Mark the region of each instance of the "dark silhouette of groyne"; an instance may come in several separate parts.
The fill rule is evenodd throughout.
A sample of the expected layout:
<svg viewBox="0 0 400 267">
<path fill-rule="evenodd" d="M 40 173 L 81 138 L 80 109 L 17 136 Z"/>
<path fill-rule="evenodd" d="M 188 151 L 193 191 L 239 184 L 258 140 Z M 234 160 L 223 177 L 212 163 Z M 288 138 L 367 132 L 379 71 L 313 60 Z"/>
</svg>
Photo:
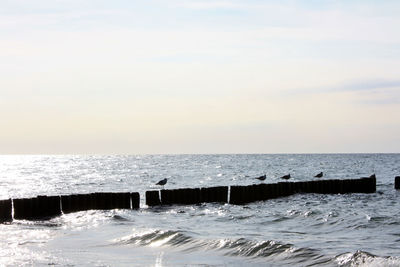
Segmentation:
<svg viewBox="0 0 400 267">
<path fill-rule="evenodd" d="M 97 192 L 99 193 L 65 195 L 59 196 L 39 196 L 31 198 L 0 200 L 0 222 L 9 222 L 13 219 L 23 219 L 28 220 L 47 219 L 64 214 L 82 211 L 91 210 L 127 209 L 138 209 L 140 204 L 139 193 L 135 192 L 134 193 L 126 192 L 119 193 L 109 192 Z"/>
<path fill-rule="evenodd" d="M 363 193 L 374 193 L 376 190 L 376 176 L 366 178 L 341 180 L 337 179 L 333 180 L 323 180 L 296 182 L 281 182 L 270 184 L 255 184 L 244 186 L 222 186 L 202 188 L 190 188 L 154 190 L 145 192 L 146 205 L 150 206 L 169 205 L 189 205 L 214 202 L 219 203 L 227 203 L 237 205 L 277 198 L 284 197 L 299 193 L 334 194 Z M 0 223 L 10 222 L 14 219 L 34 220 L 50 218 L 64 214 L 82 211 L 91 210 L 130 209 L 138 209 L 140 206 L 140 196 L 138 192 L 96 192 L 98 193 L 63 195 L 61 196 L 39 196 L 32 198 L 25 198 L 0 200 Z M 400 189 L 400 177 L 396 177 L 395 182 L 396 188 Z"/>
</svg>

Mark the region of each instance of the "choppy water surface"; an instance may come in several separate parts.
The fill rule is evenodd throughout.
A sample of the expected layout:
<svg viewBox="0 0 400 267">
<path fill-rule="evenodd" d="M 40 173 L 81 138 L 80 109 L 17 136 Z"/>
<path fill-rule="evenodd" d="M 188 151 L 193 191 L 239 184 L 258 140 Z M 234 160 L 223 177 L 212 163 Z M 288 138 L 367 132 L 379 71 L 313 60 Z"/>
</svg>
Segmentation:
<svg viewBox="0 0 400 267">
<path fill-rule="evenodd" d="M 172 266 L 181 265 L 240 266 L 244 265 L 265 266 L 354 266 L 400 266 L 400 193 L 393 189 L 394 177 L 400 175 L 400 154 L 355 154 L 307 155 L 157 155 L 135 156 L 0 156 L 0 199 L 34 196 L 107 191 L 139 191 L 143 200 L 140 210 L 89 211 L 65 215 L 46 221 L 21 221 L 0 225 L 0 265 L 9 265 L 128 266 Z M 266 183 L 278 182 L 281 175 L 291 173 L 293 181 L 309 180 L 320 171 L 324 172 L 326 178 L 357 178 L 377 173 L 377 193 L 336 195 L 302 194 L 240 206 L 213 204 L 205 204 L 190 206 L 171 206 L 148 208 L 143 205 L 144 191 L 159 188 L 153 184 L 164 177 L 169 179 L 166 188 L 201 187 L 220 185 L 244 185 L 260 183 L 253 178 L 266 173 Z"/>
</svg>

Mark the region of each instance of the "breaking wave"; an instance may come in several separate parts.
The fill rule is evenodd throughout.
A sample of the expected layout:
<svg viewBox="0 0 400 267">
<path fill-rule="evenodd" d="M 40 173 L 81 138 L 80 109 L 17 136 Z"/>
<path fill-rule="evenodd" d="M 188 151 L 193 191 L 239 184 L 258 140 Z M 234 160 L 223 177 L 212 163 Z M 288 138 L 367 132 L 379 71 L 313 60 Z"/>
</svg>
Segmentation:
<svg viewBox="0 0 400 267">
<path fill-rule="evenodd" d="M 400 266 L 400 257 L 380 257 L 364 251 L 358 251 L 354 253 L 346 253 L 339 255 L 335 257 L 335 261 L 338 266 L 349 267 L 357 266 L 372 267 L 378 266 L 381 267 L 396 267 Z"/>
<path fill-rule="evenodd" d="M 400 266 L 400 258 L 394 257 L 380 257 L 364 251 L 358 251 L 354 253 L 345 253 L 335 256 L 323 255 L 320 250 L 309 248 L 298 248 L 291 244 L 272 240 L 258 241 L 249 240 L 245 238 L 231 239 L 216 239 L 198 240 L 181 231 L 161 230 L 146 230 L 148 231 L 133 234 L 113 241 L 115 245 L 129 245 L 158 247 L 163 246 L 176 248 L 184 252 L 209 251 L 214 251 L 219 252 L 226 256 L 241 257 L 250 258 L 257 261 L 266 260 L 271 264 L 288 265 L 295 264 L 303 266 L 341 266 L 345 267 L 360 266 L 384 266 L 389 267 Z"/>
<path fill-rule="evenodd" d="M 269 261 L 292 262 L 302 263 L 307 262 L 311 264 L 322 264 L 330 261 L 316 250 L 308 248 L 297 248 L 291 244 L 282 243 L 277 241 L 270 240 L 264 241 L 254 241 L 243 238 L 233 239 L 223 239 L 197 240 L 183 232 L 174 231 L 150 230 L 142 233 L 137 233 L 115 240 L 113 244 L 122 245 L 131 245 L 156 247 L 161 246 L 168 246 L 177 248 L 184 252 L 207 251 L 216 251 L 221 253 L 226 256 L 234 256 L 251 258 L 256 260 L 268 258 Z"/>
</svg>

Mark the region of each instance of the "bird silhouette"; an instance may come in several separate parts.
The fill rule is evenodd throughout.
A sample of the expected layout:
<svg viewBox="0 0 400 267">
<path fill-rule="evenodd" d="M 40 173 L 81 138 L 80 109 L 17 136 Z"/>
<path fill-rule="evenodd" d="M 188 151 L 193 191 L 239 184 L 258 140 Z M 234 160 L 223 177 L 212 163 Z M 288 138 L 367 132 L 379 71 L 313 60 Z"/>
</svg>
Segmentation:
<svg viewBox="0 0 400 267">
<path fill-rule="evenodd" d="M 255 178 L 261 181 L 264 181 L 266 179 L 266 175 L 263 175 L 261 176 Z"/>
<path fill-rule="evenodd" d="M 287 180 L 291 178 L 290 172 L 288 175 L 285 175 L 279 178 L 283 179 L 286 179 Z"/>
<path fill-rule="evenodd" d="M 316 175 L 313 177 L 319 178 L 323 177 L 323 172 L 321 172 Z"/>
<path fill-rule="evenodd" d="M 155 184 L 158 185 L 164 186 L 167 182 L 168 179 L 166 178 L 162 180 L 160 180 L 160 181 Z"/>
<path fill-rule="evenodd" d="M 375 178 L 376 180 L 376 175 L 374 174 L 370 175 L 372 176 L 366 177 L 360 177 L 363 178 L 367 178 L 374 179 Z"/>
</svg>

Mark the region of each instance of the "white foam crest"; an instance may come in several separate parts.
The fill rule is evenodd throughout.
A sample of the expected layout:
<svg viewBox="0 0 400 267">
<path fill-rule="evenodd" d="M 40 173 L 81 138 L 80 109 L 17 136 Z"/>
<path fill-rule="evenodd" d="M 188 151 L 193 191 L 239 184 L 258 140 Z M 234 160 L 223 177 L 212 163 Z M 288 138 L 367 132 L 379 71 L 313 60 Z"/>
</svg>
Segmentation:
<svg viewBox="0 0 400 267">
<path fill-rule="evenodd" d="M 179 232 L 162 230 L 152 229 L 133 229 L 134 233 L 130 234 L 130 235 L 119 238 L 112 240 L 113 243 L 132 244 L 140 246 L 159 247 L 169 243 L 169 242 L 181 234 Z"/>
<path fill-rule="evenodd" d="M 355 253 L 346 253 L 336 257 L 336 261 L 339 266 L 345 266 L 354 267 L 358 266 L 367 267 L 396 267 L 400 266 L 400 257 L 382 257 L 376 256 L 366 252 L 358 251 Z"/>
<path fill-rule="evenodd" d="M 59 221 L 62 222 L 64 230 L 68 229 L 76 231 L 80 231 L 98 227 L 100 225 L 112 217 L 109 213 L 114 214 L 114 211 L 104 211 L 91 210 L 87 211 L 84 211 L 67 214 L 65 214 L 58 218 Z"/>
<path fill-rule="evenodd" d="M 173 234 L 164 238 L 150 243 L 149 246 L 152 247 L 159 247 L 167 243 L 171 240 L 178 235 L 178 233 L 174 233 L 176 234 Z"/>
<path fill-rule="evenodd" d="M 158 230 L 154 229 L 137 229 L 135 228 L 131 231 L 133 231 L 133 233 L 129 235 L 118 238 L 111 240 L 114 243 L 129 243 L 133 240 L 135 240 L 137 241 L 133 243 L 137 244 L 140 243 L 141 236 L 142 237 L 144 237 L 149 235 L 154 234 L 158 232 Z M 163 233 L 162 230 L 161 233 Z"/>
</svg>

